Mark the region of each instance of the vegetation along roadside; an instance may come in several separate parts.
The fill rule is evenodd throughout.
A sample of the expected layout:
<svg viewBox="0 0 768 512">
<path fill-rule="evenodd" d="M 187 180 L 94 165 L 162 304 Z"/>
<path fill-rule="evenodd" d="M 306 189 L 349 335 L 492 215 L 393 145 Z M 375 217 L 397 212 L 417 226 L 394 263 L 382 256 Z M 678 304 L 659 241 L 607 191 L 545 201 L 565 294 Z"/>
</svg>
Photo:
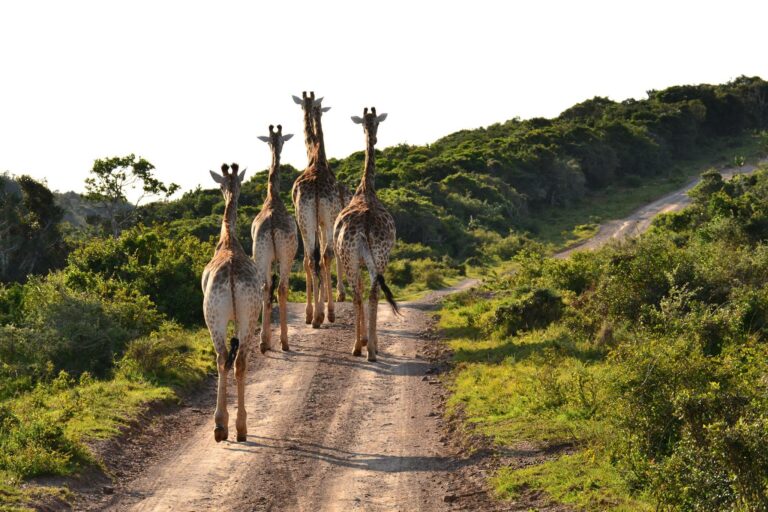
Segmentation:
<svg viewBox="0 0 768 512">
<path fill-rule="evenodd" d="M 742 77 L 723 85 L 680 86 L 649 92 L 648 99 L 617 102 L 597 97 L 574 106 L 553 119 L 514 119 L 484 128 L 457 132 L 426 146 L 401 145 L 377 151 L 377 190 L 397 222 L 398 240 L 386 278 L 400 298 L 439 288 L 468 273 L 511 262 L 520 270 L 488 281 L 484 295 L 462 295 L 450 300 L 443 321 L 454 339 L 458 368 L 451 408 L 462 409 L 474 425 L 501 444 L 523 439 L 544 443 L 569 443 L 574 453 L 536 468 L 541 476 L 499 472 L 497 484 L 501 496 L 513 496 L 523 485 L 539 486 L 563 502 L 587 503 L 606 498 L 625 508 L 656 501 L 684 509 L 715 498 L 749 507 L 760 495 L 757 485 L 711 454 L 726 447 L 713 444 L 717 432 L 742 450 L 744 469 L 763 455 L 754 447 L 762 410 L 751 382 L 761 382 L 760 363 L 747 367 L 739 361 L 760 358 L 761 308 L 761 174 L 726 185 L 708 177 L 689 213 L 668 217 L 641 241 L 556 263 L 545 257 L 552 249 L 589 235 L 599 221 L 619 214 L 682 184 L 698 168 L 742 162 L 767 148 L 768 107 L 757 100 L 768 84 L 759 78 Z M 199 275 L 212 252 L 224 203 L 218 190 L 193 190 L 178 199 L 135 206 L 118 196 L 107 211 L 70 194 L 56 196 L 35 179 L 2 175 L 0 184 L 0 503 L 14 509 L 39 499 L 66 499 L 66 492 L 26 488 L 23 483 L 42 475 L 72 475 L 97 462 L 88 447 L 89 439 L 113 435 L 151 400 L 173 400 L 206 377 L 213 367 L 212 348 L 201 328 Z M 238 226 L 243 241 L 266 191 L 266 173 L 258 173 L 242 186 Z M 153 179 L 151 163 L 132 157 L 97 160 L 93 180 L 138 166 L 146 179 Z M 340 181 L 356 184 L 363 153 L 330 162 Z M 702 462 L 701 475 L 716 475 L 710 487 L 671 478 L 675 467 L 693 467 Z M 594 469 L 581 489 L 552 476 L 570 468 Z M 298 171 L 284 165 L 281 177 L 285 200 Z M 658 433 L 641 395 L 670 426 Z M 298 262 L 290 282 L 296 301 L 304 285 Z M 664 386 L 632 373 L 650 360 L 648 376 Z M 636 432 L 624 443 L 608 443 L 622 432 Z M 668 384 L 665 376 L 684 370 L 691 373 Z M 174 188 L 155 182 L 160 196 Z M 680 369 L 663 365 L 685 360 Z"/>
</svg>

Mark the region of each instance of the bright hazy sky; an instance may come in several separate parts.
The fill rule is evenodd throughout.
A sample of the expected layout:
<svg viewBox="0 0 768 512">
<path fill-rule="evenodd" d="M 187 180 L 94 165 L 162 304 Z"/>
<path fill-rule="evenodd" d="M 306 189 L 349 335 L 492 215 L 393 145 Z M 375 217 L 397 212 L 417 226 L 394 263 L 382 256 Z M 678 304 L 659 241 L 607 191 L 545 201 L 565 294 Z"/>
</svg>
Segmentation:
<svg viewBox="0 0 768 512">
<path fill-rule="evenodd" d="M 46 179 L 51 188 L 62 191 L 83 189 L 83 181 L 96 158 L 136 153 L 155 164 L 158 178 L 179 183 L 183 189 L 214 186 L 207 171 L 234 160 L 254 172 L 269 166 L 269 148 L 255 137 L 266 134 L 269 123 L 280 123 L 297 137 L 284 145 L 283 160 L 302 170 L 306 163 L 300 109 L 290 97 L 312 89 L 333 109 L 323 117 L 328 156 L 343 157 L 364 147 L 362 128 L 348 120 L 369 105 L 389 114 L 378 133 L 378 148 L 402 143 L 423 144 L 463 128 L 484 126 L 516 117 L 552 117 L 579 101 L 598 95 L 618 100 L 645 97 L 646 90 L 687 83 L 722 83 L 743 74 L 768 79 L 767 1 L 483 1 L 273 1 L 269 2 L 125 1 L 6 1 L 0 2 L 0 170 Z"/>
</svg>

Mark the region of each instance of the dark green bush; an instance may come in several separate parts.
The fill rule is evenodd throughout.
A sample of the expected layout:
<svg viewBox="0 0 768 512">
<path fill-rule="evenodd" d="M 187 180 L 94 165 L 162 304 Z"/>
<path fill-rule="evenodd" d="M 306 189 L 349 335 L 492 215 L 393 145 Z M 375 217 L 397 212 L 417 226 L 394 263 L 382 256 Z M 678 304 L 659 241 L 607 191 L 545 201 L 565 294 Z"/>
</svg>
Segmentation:
<svg viewBox="0 0 768 512">
<path fill-rule="evenodd" d="M 560 319 L 563 313 L 564 305 L 561 296 L 553 290 L 548 288 L 538 288 L 520 295 L 504 303 L 497 308 L 494 315 L 494 330 L 498 330 L 505 335 L 513 335 L 519 331 L 543 328 Z"/>
<path fill-rule="evenodd" d="M 202 323 L 202 292 L 200 281 L 203 269 L 213 254 L 213 247 L 191 236 L 174 236 L 166 226 L 159 226 L 154 228 L 138 227 L 123 232 L 119 238 L 93 239 L 72 253 L 66 271 L 70 280 L 79 282 L 83 288 L 91 287 L 89 280 L 96 276 L 104 279 L 124 282 L 139 294 L 148 296 L 160 312 L 185 325 Z"/>
<path fill-rule="evenodd" d="M 46 339 L 55 339 L 46 349 L 50 361 L 58 368 L 76 374 L 86 371 L 102 376 L 112 367 L 115 356 L 120 354 L 129 340 L 148 334 L 160 326 L 161 316 L 148 298 L 113 282 L 92 287 L 103 292 L 78 289 L 68 285 L 65 274 L 58 273 L 42 278 L 36 277 L 27 282 L 24 303 L 24 324 L 38 332 L 56 333 Z"/>
</svg>

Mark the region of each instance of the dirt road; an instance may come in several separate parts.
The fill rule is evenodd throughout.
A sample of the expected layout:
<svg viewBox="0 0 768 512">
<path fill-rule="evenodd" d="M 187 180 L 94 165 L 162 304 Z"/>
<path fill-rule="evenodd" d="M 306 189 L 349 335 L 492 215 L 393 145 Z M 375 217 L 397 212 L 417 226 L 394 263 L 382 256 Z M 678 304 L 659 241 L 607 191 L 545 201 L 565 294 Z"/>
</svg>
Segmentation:
<svg viewBox="0 0 768 512">
<path fill-rule="evenodd" d="M 427 345 L 438 343 L 429 328 L 435 301 L 454 287 L 421 301 L 402 304 L 403 318 L 396 318 L 387 305 L 379 307 L 380 356 L 376 364 L 351 355 L 353 329 L 350 303 L 340 304 L 337 323 L 315 330 L 303 323 L 303 304 L 289 304 L 291 352 L 270 351 L 264 356 L 253 352 L 246 392 L 248 442 L 233 443 L 235 408 L 230 406 L 230 442 L 214 443 L 212 412 L 215 401 L 212 388 L 206 391 L 201 399 L 182 410 L 170 427 L 150 429 L 149 436 L 156 439 L 149 451 L 138 442 L 132 457 L 130 446 L 121 448 L 134 463 L 127 471 L 125 461 L 113 463 L 122 474 L 110 496 L 89 502 L 87 509 L 128 511 L 272 510 L 276 511 L 353 510 L 380 511 L 407 510 L 430 511 L 463 508 L 461 495 L 479 496 L 484 494 L 460 479 L 462 459 L 447 441 L 440 411 L 444 390 L 437 382 L 431 362 L 423 355 Z M 459 287 L 470 287 L 474 281 L 466 280 Z M 235 403 L 231 385 L 230 404 Z"/>
<path fill-rule="evenodd" d="M 693 187 L 699 183 L 700 178 L 696 178 L 682 188 L 638 209 L 626 218 L 619 220 L 612 220 L 602 224 L 596 235 L 582 243 L 555 255 L 558 258 L 564 258 L 575 252 L 598 248 L 613 240 L 618 240 L 637 235 L 645 231 L 649 228 L 654 217 L 660 214 L 679 211 L 690 203 L 690 198 L 686 195 Z M 738 174 L 750 173 L 756 169 L 757 165 L 743 165 L 745 166 L 724 169 L 720 171 L 725 179 L 729 179 Z M 763 160 L 762 163 L 767 162 L 768 160 Z"/>
</svg>

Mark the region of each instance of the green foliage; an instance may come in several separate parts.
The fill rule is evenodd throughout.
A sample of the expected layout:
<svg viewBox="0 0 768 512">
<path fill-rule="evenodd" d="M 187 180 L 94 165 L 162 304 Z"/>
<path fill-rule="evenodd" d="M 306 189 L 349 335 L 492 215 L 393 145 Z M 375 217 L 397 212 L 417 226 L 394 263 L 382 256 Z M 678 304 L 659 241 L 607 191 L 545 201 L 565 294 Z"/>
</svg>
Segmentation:
<svg viewBox="0 0 768 512">
<path fill-rule="evenodd" d="M 116 237 L 122 227 L 130 223 L 133 217 L 135 207 L 146 196 L 161 196 L 166 198 L 172 195 L 178 190 L 179 186 L 172 183 L 168 185 L 157 179 L 153 174 L 154 166 L 144 158 L 138 158 L 133 154 L 123 157 L 113 157 L 95 160 L 91 171 L 91 176 L 85 179 L 86 199 L 101 204 L 105 209 L 111 235 Z M 141 196 L 133 204 L 128 201 L 127 194 L 137 189 L 141 190 Z"/>
<path fill-rule="evenodd" d="M 45 185 L 28 176 L 21 176 L 13 180 L 7 175 L 0 175 L 0 282 L 24 282 L 29 274 L 40 274 L 59 267 L 63 264 L 66 247 L 62 234 L 60 224 L 64 212 L 55 204 L 53 194 Z"/>
<path fill-rule="evenodd" d="M 522 330 L 541 329 L 560 319 L 562 315 L 564 306 L 561 297 L 553 290 L 546 288 L 536 288 L 513 298 L 498 305 L 495 310 L 494 319 L 495 328 L 500 330 L 504 335 L 513 335 Z"/>
<path fill-rule="evenodd" d="M 147 379 L 157 383 L 172 384 L 178 387 L 184 387 L 200 383 L 212 368 L 212 363 L 215 359 L 215 353 L 206 332 L 202 331 L 194 336 L 172 324 L 164 324 L 162 328 L 148 336 L 136 339 L 129 343 L 119 364 L 119 374 L 135 379 Z"/>
<path fill-rule="evenodd" d="M 614 510 L 635 510 L 655 502 L 661 510 L 768 510 L 768 452 L 766 440 L 768 353 L 766 348 L 768 297 L 768 233 L 763 222 L 768 196 L 768 168 L 755 173 L 726 182 L 710 171 L 692 194 L 695 203 L 684 211 L 658 220 L 653 230 L 637 239 L 563 260 L 551 260 L 529 250 L 517 253 L 515 272 L 490 283 L 487 291 L 448 300 L 441 323 L 450 335 L 458 362 L 449 407 L 464 411 L 468 421 L 500 443 L 514 446 L 522 440 L 546 445 L 566 442 L 576 446 L 576 454 L 523 470 L 504 469 L 494 479 L 500 493 L 512 498 L 524 489 L 543 490 L 562 502 Z"/>
<path fill-rule="evenodd" d="M 25 351 L 36 350 L 43 351 L 56 368 L 76 373 L 87 371 L 102 375 L 111 368 L 115 357 L 121 353 L 126 343 L 133 338 L 148 334 L 159 327 L 161 318 L 148 298 L 116 282 L 106 282 L 94 277 L 88 290 L 70 286 L 64 273 L 51 274 L 45 278 L 35 277 L 25 286 L 23 313 L 23 325 L 34 330 L 35 336 L 25 337 L 25 344 L 31 344 L 36 348 L 26 348 Z"/>
<path fill-rule="evenodd" d="M 202 323 L 202 292 L 199 280 L 203 270 L 213 253 L 213 246 L 190 235 L 176 235 L 166 226 L 157 226 L 153 228 L 138 226 L 123 232 L 118 238 L 94 239 L 84 244 L 70 255 L 66 272 L 69 282 L 76 283 L 85 288 L 93 287 L 90 282 L 96 277 L 107 281 L 125 283 L 138 293 L 149 297 L 160 312 L 185 325 Z"/>
</svg>

